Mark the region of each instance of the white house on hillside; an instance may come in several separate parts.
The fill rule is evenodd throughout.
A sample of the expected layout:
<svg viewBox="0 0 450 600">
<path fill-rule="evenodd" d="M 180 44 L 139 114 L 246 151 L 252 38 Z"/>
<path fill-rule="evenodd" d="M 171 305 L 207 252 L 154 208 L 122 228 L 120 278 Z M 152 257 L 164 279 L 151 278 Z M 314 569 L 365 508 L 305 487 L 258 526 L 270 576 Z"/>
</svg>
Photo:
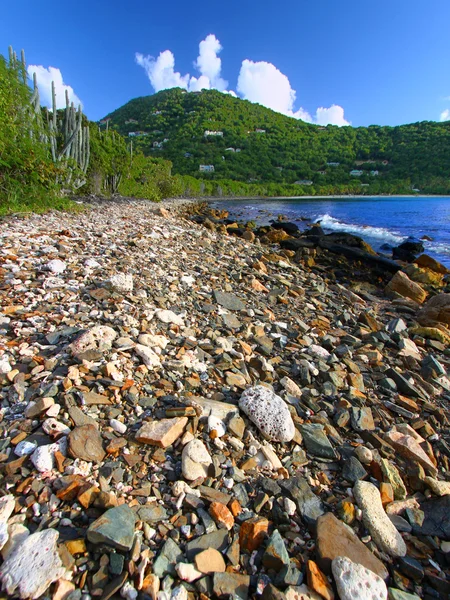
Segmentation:
<svg viewBox="0 0 450 600">
<path fill-rule="evenodd" d="M 363 170 L 357 170 L 355 169 L 349 172 L 350 176 L 357 177 L 359 177 L 363 175 Z"/>
<path fill-rule="evenodd" d="M 211 136 L 216 137 L 223 137 L 223 132 L 221 131 L 213 131 L 207 130 L 204 132 L 204 136 L 207 137 Z"/>
<path fill-rule="evenodd" d="M 199 167 L 199 171 L 202 172 L 214 172 L 215 170 L 214 165 L 200 165 Z"/>
</svg>

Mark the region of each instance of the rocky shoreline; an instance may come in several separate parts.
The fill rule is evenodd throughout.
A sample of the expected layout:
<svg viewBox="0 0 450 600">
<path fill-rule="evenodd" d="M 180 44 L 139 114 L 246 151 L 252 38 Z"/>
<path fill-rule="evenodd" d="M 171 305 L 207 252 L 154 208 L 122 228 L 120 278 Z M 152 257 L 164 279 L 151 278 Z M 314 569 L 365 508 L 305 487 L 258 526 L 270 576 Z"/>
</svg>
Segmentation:
<svg viewBox="0 0 450 600">
<path fill-rule="evenodd" d="M 81 214 L 56 213 L 4 219 L 0 233 L 0 379 L 1 383 L 0 440 L 0 581 L 7 597 L 81 600 L 118 598 L 163 600 L 252 599 L 273 600 L 450 598 L 449 347 L 450 305 L 445 274 L 431 261 L 400 263 L 392 271 L 360 254 L 336 253 L 328 243 L 308 240 L 293 248 L 295 238 L 277 226 L 260 233 L 227 224 L 214 212 L 205 217 L 203 205 L 185 201 L 152 205 L 144 201 L 121 199 L 112 202 L 92 201 Z"/>
</svg>

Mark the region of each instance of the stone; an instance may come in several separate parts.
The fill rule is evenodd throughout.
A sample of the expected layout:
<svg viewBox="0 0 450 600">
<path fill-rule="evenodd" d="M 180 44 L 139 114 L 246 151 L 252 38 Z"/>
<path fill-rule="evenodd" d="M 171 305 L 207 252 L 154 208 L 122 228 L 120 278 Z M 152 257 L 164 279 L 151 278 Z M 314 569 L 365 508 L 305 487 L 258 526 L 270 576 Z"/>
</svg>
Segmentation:
<svg viewBox="0 0 450 600">
<path fill-rule="evenodd" d="M 18 523 L 13 523 L 8 526 L 8 539 L 7 541 L 1 550 L 1 554 L 4 560 L 10 555 L 12 551 L 30 535 L 29 529 L 22 525 Z"/>
<path fill-rule="evenodd" d="M 44 397 L 28 405 L 25 411 L 25 417 L 32 419 L 39 416 L 51 407 L 55 402 L 54 398 L 48 397 L 49 398 Z"/>
<path fill-rule="evenodd" d="M 346 460 L 345 459 L 342 475 L 348 482 L 354 483 L 359 480 L 367 478 L 367 473 L 365 468 L 363 466 L 355 456 L 352 456 Z"/>
<path fill-rule="evenodd" d="M 139 442 L 154 445 L 162 448 L 166 448 L 174 443 L 182 434 L 188 422 L 188 417 L 176 417 L 174 418 L 148 421 L 143 424 L 136 434 L 136 440 Z"/>
<path fill-rule="evenodd" d="M 155 314 L 158 319 L 159 320 L 164 323 L 169 324 L 169 323 L 174 324 L 178 326 L 184 326 L 184 320 L 180 315 L 176 315 L 173 311 L 169 310 L 157 310 Z"/>
<path fill-rule="evenodd" d="M 368 465 L 372 463 L 373 459 L 373 454 L 371 450 L 370 449 L 363 446 L 358 446 L 355 450 L 355 455 L 358 460 L 363 464 L 364 464 Z"/>
<path fill-rule="evenodd" d="M 176 565 L 183 561 L 183 553 L 174 540 L 169 537 L 166 540 L 158 556 L 153 565 L 153 574 L 160 578 L 167 574 L 174 576 L 176 575 Z M 188 560 L 192 560 L 189 557 L 188 555 Z"/>
<path fill-rule="evenodd" d="M 6 495 L 0 498 L 0 524 L 6 524 L 14 511 L 15 507 L 15 497 L 11 494 Z"/>
<path fill-rule="evenodd" d="M 408 298 L 420 304 L 424 302 L 428 294 L 418 283 L 411 281 L 407 275 L 401 271 L 397 271 L 385 288 L 385 292 L 387 296 L 392 296 L 395 298 L 399 296 L 404 298 Z"/>
<path fill-rule="evenodd" d="M 353 429 L 358 432 L 365 431 L 371 431 L 375 429 L 375 425 L 374 423 L 371 409 L 368 407 L 352 407 L 351 412 L 351 424 Z"/>
<path fill-rule="evenodd" d="M 222 307 L 228 310 L 238 311 L 242 311 L 246 308 L 244 303 L 232 293 L 222 292 L 218 290 L 214 290 L 214 297 L 217 303 Z"/>
<path fill-rule="evenodd" d="M 60 558 L 57 547 L 58 533 L 55 529 L 46 529 L 46 530 L 32 534 L 18 544 L 8 556 L 0 568 L 0 577 L 4 591 L 11 595 L 18 595 L 23 599 L 35 599 L 44 594 L 52 583 L 62 578 L 69 578 L 70 574 L 65 569 Z"/>
<path fill-rule="evenodd" d="M 134 536 L 134 528 L 136 519 L 134 511 L 128 505 L 124 504 L 117 507 L 111 508 L 89 526 L 87 533 L 87 537 L 90 542 L 94 544 L 105 544 L 122 551 L 129 551 L 132 547 Z"/>
<path fill-rule="evenodd" d="M 388 588 L 388 596 L 389 600 L 421 600 L 421 598 L 415 594 L 412 594 L 398 589 L 392 588 Z"/>
<path fill-rule="evenodd" d="M 446 481 L 438 480 L 428 476 L 424 477 L 424 483 L 438 496 L 444 496 L 450 494 L 450 482 Z"/>
<path fill-rule="evenodd" d="M 269 583 L 269 584 L 265 586 L 263 593 L 261 597 L 261 600 L 285 600 L 285 595 L 279 590 L 271 583 Z"/>
<path fill-rule="evenodd" d="M 70 594 L 75 591 L 76 588 L 74 584 L 66 579 L 60 579 L 56 582 L 52 598 L 52 600 L 67 600 Z"/>
<path fill-rule="evenodd" d="M 100 355 L 111 349 L 113 341 L 118 336 L 114 329 L 108 326 L 98 325 L 82 333 L 70 346 L 71 351 L 74 356 L 82 358 L 85 355 L 90 352 L 99 353 Z"/>
<path fill-rule="evenodd" d="M 324 431 L 323 425 L 312 423 L 310 424 L 304 424 L 299 426 L 307 451 L 311 455 L 323 458 L 336 459 L 336 453 Z"/>
<path fill-rule="evenodd" d="M 427 327 L 433 327 L 439 324 L 443 324 L 450 328 L 450 293 L 441 293 L 429 299 L 417 315 L 417 320 L 420 325 Z"/>
<path fill-rule="evenodd" d="M 212 463 L 212 459 L 206 447 L 200 439 L 194 439 L 184 446 L 182 453 L 182 471 L 184 478 L 192 481 L 200 477 L 206 477 L 208 474 L 208 468 Z"/>
<path fill-rule="evenodd" d="M 119 293 L 125 293 L 133 291 L 133 276 L 130 274 L 121 273 L 117 273 L 110 278 L 108 283 L 113 290 Z"/>
<path fill-rule="evenodd" d="M 372 536 L 374 541 L 381 550 L 394 557 L 406 556 L 406 546 L 403 539 L 385 512 L 383 508 L 379 491 L 372 483 L 363 481 L 358 481 L 353 488 L 353 492 L 358 505 L 362 511 L 363 521 Z"/>
<path fill-rule="evenodd" d="M 334 600 L 335 597 L 334 592 L 329 582 L 326 577 L 321 571 L 315 562 L 311 560 L 307 560 L 307 567 L 306 571 L 307 575 L 307 583 L 309 587 L 320 595 L 325 600 Z"/>
<path fill-rule="evenodd" d="M 178 576 L 182 581 L 192 582 L 197 580 L 204 576 L 204 573 L 200 571 L 191 563 L 186 563 L 180 562 L 176 564 L 175 569 Z"/>
<path fill-rule="evenodd" d="M 136 512 L 139 519 L 144 522 L 152 524 L 160 522 L 168 519 L 168 515 L 166 510 L 164 506 L 155 502 L 150 502 L 138 508 Z"/>
<path fill-rule="evenodd" d="M 324 512 L 324 508 L 319 497 L 314 494 L 307 482 L 304 478 L 296 477 L 292 477 L 287 480 L 280 481 L 280 485 L 285 492 L 296 502 L 297 508 L 299 513 L 309 527 L 314 527 L 317 520 Z"/>
<path fill-rule="evenodd" d="M 274 530 L 268 541 L 265 551 L 262 558 L 263 565 L 268 569 L 272 569 L 278 572 L 284 566 L 289 565 L 290 559 L 284 542 L 278 530 Z"/>
<path fill-rule="evenodd" d="M 382 458 L 380 462 L 381 471 L 383 475 L 384 481 L 390 483 L 393 489 L 394 495 L 394 500 L 404 500 L 407 495 L 407 491 L 400 474 L 396 466 L 392 464 L 388 459 Z"/>
<path fill-rule="evenodd" d="M 38 446 L 30 457 L 33 464 L 40 473 L 45 473 L 50 471 L 54 468 L 55 462 L 55 453 L 56 453 L 66 446 L 66 438 L 61 438 L 63 439 L 53 444 L 47 444 L 42 446 Z"/>
<path fill-rule="evenodd" d="M 5 375 L 10 372 L 11 372 L 12 368 L 9 361 L 8 357 L 6 355 L 2 355 L 0 358 L 0 375 Z"/>
<path fill-rule="evenodd" d="M 305 584 L 298 586 L 292 586 L 288 587 L 285 591 L 285 596 L 286 600 L 323 600 L 322 597 L 313 590 L 312 590 Z"/>
<path fill-rule="evenodd" d="M 436 467 L 427 455 L 422 449 L 418 442 L 410 435 L 406 435 L 397 431 L 391 430 L 385 434 L 385 438 L 395 449 L 400 454 L 411 460 L 418 462 L 423 468 L 434 476 L 438 473 Z"/>
<path fill-rule="evenodd" d="M 446 541 L 450 541 L 450 495 L 446 495 L 439 498 L 434 498 L 425 501 L 420 504 L 420 508 L 424 514 L 424 518 L 421 526 L 413 526 L 413 532 L 415 535 L 434 536 Z"/>
<path fill-rule="evenodd" d="M 195 556 L 195 563 L 196 567 L 201 573 L 205 574 L 209 574 L 217 572 L 225 572 L 226 566 L 225 562 L 221 553 L 213 548 L 210 548 L 201 552 Z"/>
<path fill-rule="evenodd" d="M 240 408 L 269 440 L 283 442 L 289 442 L 294 438 L 295 432 L 295 427 L 290 413 L 284 401 L 272 391 L 263 386 L 255 386 L 244 391 L 239 401 Z"/>
<path fill-rule="evenodd" d="M 175 587 L 172 591 L 170 596 L 170 600 L 188 600 L 189 597 L 187 589 L 183 586 L 182 585 Z"/>
<path fill-rule="evenodd" d="M 444 275 L 449 273 L 449 269 L 439 262 L 433 258 L 426 254 L 423 254 L 414 260 L 414 263 L 423 268 L 430 269 L 436 273 L 440 273 L 440 274 Z"/>
<path fill-rule="evenodd" d="M 209 513 L 218 524 L 224 527 L 228 530 L 232 529 L 234 525 L 234 518 L 231 512 L 227 507 L 227 506 L 219 502 L 212 502 L 209 509 Z"/>
<path fill-rule="evenodd" d="M 336 557 L 332 563 L 332 571 L 336 584 L 340 599 L 341 600 L 387 600 L 388 596 L 388 592 L 385 582 L 374 573 L 363 566 L 344 557 Z"/>
<path fill-rule="evenodd" d="M 135 352 L 139 356 L 146 367 L 150 370 L 161 367 L 161 361 L 159 356 L 152 349 L 147 346 L 140 344 L 136 344 L 134 348 Z"/>
<path fill-rule="evenodd" d="M 235 573 L 214 573 L 213 580 L 213 592 L 217 598 L 227 600 L 231 597 L 234 600 L 248 600 L 248 594 L 250 583 L 250 577 L 247 575 L 243 575 Z"/>
<path fill-rule="evenodd" d="M 266 518 L 257 516 L 244 521 L 241 525 L 239 533 L 239 544 L 242 551 L 252 552 L 258 549 L 268 534 L 269 522 Z"/>
<path fill-rule="evenodd" d="M 46 269 L 54 274 L 61 274 L 66 270 L 67 266 L 65 262 L 59 259 L 53 259 L 48 262 L 45 266 Z"/>
<path fill-rule="evenodd" d="M 225 529 L 218 529 L 218 530 L 194 539 L 188 542 L 186 546 L 186 556 L 189 561 L 194 560 L 196 555 L 201 551 L 209 548 L 213 548 L 224 554 L 228 544 L 228 531 Z"/>
<path fill-rule="evenodd" d="M 75 427 L 68 436 L 68 453 L 74 458 L 78 458 L 85 461 L 98 463 L 102 462 L 105 456 L 105 452 L 102 445 L 102 438 L 97 428 L 92 425 L 82 425 L 84 426 Z"/>
<path fill-rule="evenodd" d="M 327 574 L 331 574 L 331 564 L 334 559 L 340 556 L 346 557 L 353 561 L 359 563 L 376 574 L 384 580 L 388 578 L 388 571 L 381 561 L 363 544 L 351 528 L 345 525 L 340 521 L 331 513 L 327 513 L 317 519 L 316 542 L 317 562 L 321 570 Z"/>
</svg>

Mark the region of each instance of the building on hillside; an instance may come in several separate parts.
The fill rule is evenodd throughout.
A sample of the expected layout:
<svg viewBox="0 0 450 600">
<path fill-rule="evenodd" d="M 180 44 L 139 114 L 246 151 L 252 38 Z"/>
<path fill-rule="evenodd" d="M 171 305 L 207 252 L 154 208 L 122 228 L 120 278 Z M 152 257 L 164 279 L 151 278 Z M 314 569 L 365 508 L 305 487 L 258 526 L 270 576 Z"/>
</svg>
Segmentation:
<svg viewBox="0 0 450 600">
<path fill-rule="evenodd" d="M 221 131 L 214 131 L 206 130 L 204 133 L 204 137 L 223 137 L 223 132 Z"/>
<path fill-rule="evenodd" d="M 319 174 L 323 176 L 327 174 L 327 171 L 325 170 L 320 170 L 322 171 L 318 171 L 318 175 Z"/>
<path fill-rule="evenodd" d="M 242 152 L 241 151 L 241 149 L 240 148 L 236 148 L 236 153 Z"/>
<path fill-rule="evenodd" d="M 265 129 L 257 128 L 255 130 L 256 133 L 266 133 L 266 130 Z"/>
<path fill-rule="evenodd" d="M 192 156 L 193 155 L 189 152 L 185 152 L 184 155 L 185 158 L 191 158 Z"/>
<path fill-rule="evenodd" d="M 138 120 L 133 119 L 129 119 L 125 121 L 125 124 L 138 124 Z"/>
<path fill-rule="evenodd" d="M 327 166 L 336 167 L 340 166 L 340 163 L 338 162 L 326 162 Z"/>
<path fill-rule="evenodd" d="M 214 165 L 200 165 L 199 167 L 199 171 L 202 172 L 208 172 L 210 173 L 215 171 L 215 169 Z"/>
<path fill-rule="evenodd" d="M 294 182 L 297 185 L 305 185 L 309 186 L 313 184 L 313 181 L 311 180 L 298 180 Z"/>
<path fill-rule="evenodd" d="M 368 159 L 366 160 L 357 160 L 355 161 L 355 165 L 360 166 L 364 164 L 374 164 L 376 161 L 372 159 Z"/>
<path fill-rule="evenodd" d="M 379 175 L 379 171 L 377 170 L 371 170 L 370 172 L 371 176 L 377 176 Z"/>
<path fill-rule="evenodd" d="M 363 175 L 364 171 L 362 170 L 357 170 L 355 169 L 349 172 L 350 176 L 355 177 L 359 177 Z"/>
<path fill-rule="evenodd" d="M 128 135 L 130 137 L 137 137 L 146 136 L 150 135 L 146 132 L 140 131 L 135 131 L 133 132 L 129 132 Z"/>
<path fill-rule="evenodd" d="M 230 148 L 226 148 L 225 151 L 227 152 L 231 152 L 235 153 L 236 151 L 236 149 L 232 147 L 228 147 Z"/>
<path fill-rule="evenodd" d="M 163 146 L 163 142 L 154 141 L 152 145 L 153 148 L 156 149 L 161 149 Z"/>
<path fill-rule="evenodd" d="M 158 110 L 156 112 L 155 110 L 152 114 L 151 112 L 152 116 L 158 116 L 162 114 L 162 111 Z"/>
</svg>

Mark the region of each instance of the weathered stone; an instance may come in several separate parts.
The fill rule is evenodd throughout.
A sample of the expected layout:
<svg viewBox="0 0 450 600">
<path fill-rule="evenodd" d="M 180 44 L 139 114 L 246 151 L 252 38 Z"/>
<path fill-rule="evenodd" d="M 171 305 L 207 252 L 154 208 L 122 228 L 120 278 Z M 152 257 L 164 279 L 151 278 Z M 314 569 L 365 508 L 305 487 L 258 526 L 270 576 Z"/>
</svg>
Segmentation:
<svg viewBox="0 0 450 600">
<path fill-rule="evenodd" d="M 133 291 L 133 276 L 130 274 L 121 273 L 117 273 L 111 277 L 108 283 L 115 292 L 121 293 L 125 293 Z"/>
<path fill-rule="evenodd" d="M 421 464 L 426 471 L 430 472 L 433 476 L 437 474 L 437 470 L 435 466 L 427 455 L 422 449 L 419 444 L 412 436 L 403 434 L 399 432 L 391 430 L 385 434 L 386 440 L 402 455 Z"/>
<path fill-rule="evenodd" d="M 186 546 L 186 556 L 189 561 L 194 560 L 195 556 L 201 551 L 212 547 L 222 553 L 226 550 L 228 539 L 228 531 L 225 529 L 218 529 L 218 530 L 191 540 Z"/>
<path fill-rule="evenodd" d="M 424 478 L 424 483 L 438 496 L 444 496 L 450 494 L 450 482 L 446 481 L 438 480 L 428 476 Z"/>
<path fill-rule="evenodd" d="M 4 590 L 11 595 L 18 595 L 23 599 L 36 599 L 46 592 L 51 583 L 61 578 L 69 578 L 70 575 L 63 566 L 57 548 L 58 532 L 54 529 L 46 529 L 46 530 L 32 534 L 16 546 L 6 559 L 0 569 L 0 576 Z"/>
<path fill-rule="evenodd" d="M 231 597 L 236 600 L 248 600 L 248 592 L 250 584 L 250 577 L 247 575 L 242 575 L 234 573 L 215 573 L 213 577 L 213 592 L 217 598 L 225 600 Z"/>
<path fill-rule="evenodd" d="M 217 303 L 224 308 L 228 310 L 241 311 L 245 310 L 245 304 L 238 298 L 233 294 L 225 292 L 222 292 L 218 290 L 214 290 L 214 296 Z"/>
<path fill-rule="evenodd" d="M 281 536 L 278 530 L 274 530 L 268 541 L 262 560 L 265 567 L 269 569 L 272 569 L 278 572 L 283 566 L 288 565 L 290 561 L 288 553 L 282 537 Z"/>
<path fill-rule="evenodd" d="M 75 427 L 68 436 L 68 453 L 74 458 L 79 458 L 88 462 L 101 462 L 105 456 L 105 452 L 102 445 L 102 438 L 97 428 L 92 425 L 82 425 L 84 426 Z"/>
<path fill-rule="evenodd" d="M 146 367 L 150 370 L 152 370 L 161 366 L 161 361 L 159 355 L 154 352 L 151 348 L 142 344 L 136 344 L 134 348 L 135 352 L 139 356 Z"/>
<path fill-rule="evenodd" d="M 386 459 L 382 458 L 380 464 L 384 480 L 391 484 L 393 489 L 394 495 L 395 500 L 401 500 L 405 499 L 407 495 L 407 491 L 404 484 L 399 472 L 397 468 L 391 462 Z"/>
<path fill-rule="evenodd" d="M 212 548 L 208 548 L 208 549 L 201 552 L 195 556 L 195 564 L 197 569 L 201 572 L 205 574 L 209 574 L 217 572 L 225 572 L 226 565 L 222 555 L 220 552 Z"/>
<path fill-rule="evenodd" d="M 308 586 L 326 600 L 334 600 L 335 596 L 332 588 L 325 575 L 321 571 L 315 562 L 311 560 L 307 560 L 307 580 Z"/>
<path fill-rule="evenodd" d="M 388 594 L 386 585 L 384 581 L 374 573 L 363 566 L 354 562 L 344 557 L 336 557 L 332 563 L 332 570 L 338 591 L 341 600 L 366 600 L 370 598 L 372 600 L 387 600 Z"/>
<path fill-rule="evenodd" d="M 316 541 L 317 561 L 320 568 L 327 574 L 331 574 L 331 566 L 332 560 L 340 556 L 348 558 L 354 562 L 357 562 L 372 571 L 385 580 L 388 576 L 388 572 L 383 564 L 360 540 L 350 527 L 346 526 L 331 513 L 328 513 L 318 518 L 317 523 Z"/>
<path fill-rule="evenodd" d="M 433 327 L 437 324 L 443 324 L 450 327 L 450 293 L 445 293 L 443 294 L 439 294 L 429 299 L 417 315 L 417 321 L 423 326 Z"/>
<path fill-rule="evenodd" d="M 252 552 L 257 549 L 258 549 L 268 534 L 269 521 L 263 517 L 254 517 L 244 521 L 241 525 L 239 533 L 239 543 L 242 551 Z"/>
<path fill-rule="evenodd" d="M 281 487 L 287 492 L 296 503 L 299 513 L 305 521 L 308 526 L 314 527 L 317 519 L 319 517 L 325 512 L 320 498 L 313 493 L 310 487 L 305 479 L 297 477 L 293 477 L 291 478 L 280 482 Z"/>
<path fill-rule="evenodd" d="M 87 537 L 90 542 L 96 544 L 105 544 L 126 552 L 131 549 L 134 537 L 135 513 L 125 504 L 120 506 L 112 508 L 107 511 L 93 523 L 90 526 L 87 532 Z"/>
<path fill-rule="evenodd" d="M 200 477 L 206 477 L 208 473 L 208 468 L 212 463 L 211 457 L 205 445 L 198 439 L 194 439 L 183 448 L 182 457 L 182 471 L 185 478 L 192 481 Z"/>
<path fill-rule="evenodd" d="M 312 423 L 310 424 L 304 424 L 299 427 L 307 450 L 311 455 L 324 458 L 335 459 L 336 457 L 336 453 L 324 431 L 323 425 Z"/>
<path fill-rule="evenodd" d="M 226 505 L 219 502 L 212 502 L 209 509 L 209 512 L 212 517 L 219 525 L 224 527 L 228 530 L 232 530 L 234 523 L 234 518 L 231 512 Z"/>
<path fill-rule="evenodd" d="M 171 445 L 181 436 L 188 421 L 188 417 L 176 417 L 169 419 L 164 419 L 145 422 L 136 434 L 136 440 L 139 442 L 158 446 L 162 448 L 165 448 Z"/>
<path fill-rule="evenodd" d="M 387 285 L 385 289 L 386 295 L 396 297 L 398 296 L 411 299 L 419 304 L 422 304 L 426 298 L 428 294 L 418 283 L 411 281 L 407 275 L 401 271 L 398 271 L 392 278 Z"/>
<path fill-rule="evenodd" d="M 423 524 L 419 526 L 413 526 L 413 531 L 415 535 L 434 536 L 446 541 L 450 541 L 450 495 L 446 495 L 439 498 L 435 498 L 425 501 L 420 504 L 420 508 L 424 514 Z"/>
<path fill-rule="evenodd" d="M 368 407 L 352 407 L 351 412 L 351 425 L 355 431 L 371 431 L 375 429 L 375 425 L 374 423 L 371 409 Z"/>
<path fill-rule="evenodd" d="M 285 592 L 285 596 L 286 600 L 323 600 L 322 597 L 313 590 L 312 590 L 305 584 L 298 586 L 291 586 L 287 588 Z"/>
<path fill-rule="evenodd" d="M 70 348 L 73 355 L 77 357 L 85 355 L 88 352 L 93 352 L 104 353 L 112 347 L 112 343 L 117 336 L 115 330 L 108 326 L 97 325 L 83 333 L 71 344 Z"/>
<path fill-rule="evenodd" d="M 271 440 L 283 442 L 289 442 L 294 438 L 295 432 L 294 424 L 290 413 L 286 405 L 282 399 L 269 389 L 263 386 L 256 386 L 247 389 L 241 396 L 238 404 L 241 409 L 267 438 Z"/>
<path fill-rule="evenodd" d="M 353 488 L 353 492 L 357 502 L 363 513 L 363 521 L 365 525 L 370 532 L 375 542 L 380 549 L 395 557 L 406 555 L 406 546 L 402 538 L 386 514 L 383 508 L 379 491 L 372 483 L 363 481 L 358 481 Z"/>
</svg>

